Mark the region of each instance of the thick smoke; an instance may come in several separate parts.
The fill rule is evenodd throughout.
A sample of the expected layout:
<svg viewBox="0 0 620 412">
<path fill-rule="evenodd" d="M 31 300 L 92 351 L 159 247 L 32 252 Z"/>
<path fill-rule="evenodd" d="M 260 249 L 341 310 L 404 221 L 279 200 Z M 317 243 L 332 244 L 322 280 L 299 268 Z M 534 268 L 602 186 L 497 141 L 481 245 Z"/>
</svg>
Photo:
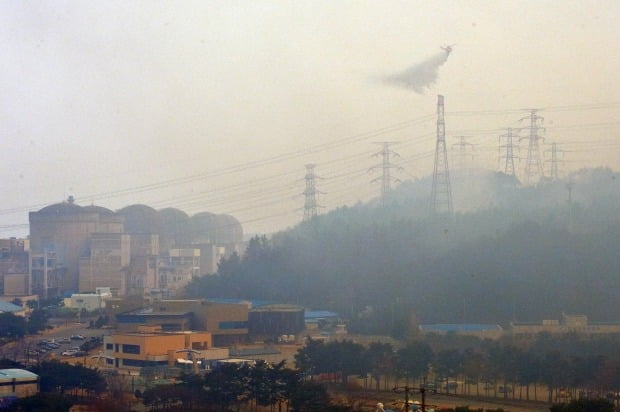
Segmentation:
<svg viewBox="0 0 620 412">
<path fill-rule="evenodd" d="M 423 94 L 425 89 L 435 83 L 438 77 L 438 68 L 447 61 L 449 53 L 445 52 L 441 52 L 431 57 L 426 60 L 407 69 L 400 73 L 384 77 L 384 82 L 391 85 L 412 90 L 419 94 Z"/>
</svg>

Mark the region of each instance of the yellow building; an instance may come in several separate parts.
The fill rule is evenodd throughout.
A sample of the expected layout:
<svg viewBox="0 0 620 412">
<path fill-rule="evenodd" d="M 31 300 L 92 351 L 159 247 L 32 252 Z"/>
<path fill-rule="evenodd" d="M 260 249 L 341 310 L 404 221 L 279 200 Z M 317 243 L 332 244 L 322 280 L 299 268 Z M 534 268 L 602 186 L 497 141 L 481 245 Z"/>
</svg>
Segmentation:
<svg viewBox="0 0 620 412">
<path fill-rule="evenodd" d="M 213 341 L 216 346 L 224 346 L 244 342 L 248 339 L 248 324 L 250 304 L 246 302 L 239 302 L 233 303 L 204 300 L 163 300 L 155 303 L 154 307 L 159 313 L 172 312 L 180 312 L 185 311 L 193 313 L 193 328 L 197 330 L 203 330 L 207 331 L 213 335 Z"/>
<path fill-rule="evenodd" d="M 587 316 L 583 315 L 574 315 L 562 314 L 562 318 L 558 320 L 543 320 L 539 323 L 531 323 L 515 322 L 511 324 L 512 333 L 516 335 L 534 335 L 542 332 L 556 334 L 568 333 L 591 334 L 615 334 L 620 333 L 620 322 L 589 323 Z"/>
<path fill-rule="evenodd" d="M 207 357 L 220 356 L 224 358 L 228 357 L 228 351 L 221 349 L 214 351 L 211 334 L 207 332 L 162 332 L 160 327 L 139 327 L 137 332 L 117 333 L 104 337 L 104 355 L 107 365 L 115 368 L 134 369 L 149 366 L 173 366 L 179 358 L 188 359 L 187 351 L 191 350 L 195 360 Z"/>
<path fill-rule="evenodd" d="M 474 336 L 483 339 L 498 339 L 502 336 L 504 332 L 501 326 L 496 324 L 424 324 L 419 326 L 419 330 L 422 335 L 435 334 L 443 335 L 452 334 L 463 336 Z"/>
<path fill-rule="evenodd" d="M 116 327 L 122 331 L 135 331 L 138 326 L 145 325 L 155 326 L 160 325 L 163 330 L 171 331 L 200 330 L 210 332 L 213 337 L 214 346 L 226 346 L 246 342 L 248 338 L 248 321 L 250 304 L 246 302 L 218 302 L 206 300 L 159 300 L 153 302 L 151 306 L 144 308 L 115 312 L 114 318 Z"/>
</svg>

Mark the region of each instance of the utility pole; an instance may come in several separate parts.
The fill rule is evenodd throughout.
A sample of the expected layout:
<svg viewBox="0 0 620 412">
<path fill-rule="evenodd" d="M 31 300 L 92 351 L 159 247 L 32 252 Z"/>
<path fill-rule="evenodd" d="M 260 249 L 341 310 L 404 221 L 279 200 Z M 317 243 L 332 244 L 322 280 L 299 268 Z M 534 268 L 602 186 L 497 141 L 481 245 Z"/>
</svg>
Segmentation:
<svg viewBox="0 0 620 412">
<path fill-rule="evenodd" d="M 319 193 L 316 189 L 315 181 L 316 177 L 314 172 L 315 164 L 306 164 L 305 189 L 303 193 L 305 198 L 304 207 L 304 213 L 303 220 L 304 222 L 308 221 L 317 216 L 318 212 L 317 195 Z"/>
<path fill-rule="evenodd" d="M 529 116 L 522 118 L 521 121 L 528 119 L 530 121 L 528 137 L 522 137 L 520 140 L 528 139 L 528 150 L 525 168 L 525 180 L 526 184 L 535 184 L 540 178 L 544 177 L 543 166 L 538 141 L 545 139 L 539 135 L 539 131 L 545 131 L 539 124 L 545 119 L 537 115 L 537 109 L 532 109 Z"/>
<path fill-rule="evenodd" d="M 390 170 L 394 168 L 398 170 L 402 170 L 402 168 L 390 162 L 390 157 L 400 157 L 399 154 L 393 151 L 389 148 L 390 144 L 395 142 L 377 142 L 377 144 L 381 144 L 382 148 L 381 152 L 374 154 L 373 157 L 381 156 L 382 160 L 381 164 L 370 168 L 369 171 L 373 171 L 380 167 L 382 170 L 382 176 L 371 181 L 374 182 L 381 180 L 381 191 L 380 196 L 381 202 L 384 206 L 392 189 L 391 185 L 392 181 L 399 182 L 399 179 L 392 179 Z"/>
<path fill-rule="evenodd" d="M 511 176 L 516 176 L 515 171 L 514 161 L 515 157 L 514 152 L 513 137 L 514 137 L 512 128 L 508 128 L 507 133 L 499 136 L 499 160 L 505 159 L 504 169 L 504 173 Z M 502 155 L 502 149 L 505 149 L 505 153 L 506 154 Z"/>
<path fill-rule="evenodd" d="M 558 164 L 561 160 L 558 157 L 558 153 L 561 153 L 563 156 L 563 151 L 558 149 L 556 143 L 551 143 L 551 149 L 544 152 L 545 154 L 550 153 L 550 159 L 544 161 L 550 164 L 549 173 L 549 177 L 553 180 L 558 180 L 559 178 L 558 168 Z"/>
<path fill-rule="evenodd" d="M 421 397 L 420 408 L 421 412 L 425 412 L 427 407 L 426 400 L 426 392 L 436 393 L 436 390 L 431 390 L 424 387 L 411 387 L 407 385 L 403 386 L 398 386 L 393 388 L 394 393 L 404 393 L 405 397 L 404 407 L 404 411 L 407 412 L 410 410 L 409 399 L 409 394 L 412 392 L 416 392 L 420 393 Z"/>
<path fill-rule="evenodd" d="M 468 136 L 459 136 L 459 142 L 452 145 L 453 148 L 458 146 L 459 160 L 459 168 L 462 172 L 469 168 L 467 166 L 467 161 L 470 156 L 473 164 L 473 154 L 474 144 L 469 143 L 465 140 Z M 470 148 L 472 153 L 469 157 L 467 154 L 467 149 Z"/>
<path fill-rule="evenodd" d="M 44 247 L 43 254 L 44 258 L 43 265 L 43 289 L 44 299 L 47 300 L 48 298 L 48 250 Z"/>
<path fill-rule="evenodd" d="M 431 213 L 437 216 L 442 214 L 446 214 L 452 217 L 453 211 L 452 198 L 447 154 L 445 136 L 444 103 L 444 95 L 438 95 L 437 112 L 437 136 L 435 156 L 434 169 L 432 182 L 431 205 Z"/>
</svg>

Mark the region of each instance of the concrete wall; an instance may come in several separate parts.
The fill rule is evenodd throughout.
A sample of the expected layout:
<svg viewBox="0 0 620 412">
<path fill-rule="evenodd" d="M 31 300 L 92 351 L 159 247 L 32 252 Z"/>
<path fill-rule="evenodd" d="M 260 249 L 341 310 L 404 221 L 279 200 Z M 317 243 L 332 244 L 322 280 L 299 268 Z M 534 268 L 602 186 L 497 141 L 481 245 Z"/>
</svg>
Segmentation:
<svg viewBox="0 0 620 412">
<path fill-rule="evenodd" d="M 116 215 L 103 215 L 95 211 L 89 211 L 76 205 L 65 203 L 46 207 L 37 212 L 31 212 L 29 216 L 31 249 L 33 253 L 40 254 L 47 250 L 55 251 L 59 261 L 67 270 L 60 292 L 79 290 L 79 270 L 80 258 L 89 255 L 89 241 L 92 233 L 123 233 L 123 217 Z"/>
<path fill-rule="evenodd" d="M 79 280 L 79 288 L 80 292 L 94 292 L 96 287 L 110 287 L 115 295 L 123 296 L 126 292 L 126 276 L 130 258 L 130 236 L 122 233 L 92 233 L 90 241 L 90 256 L 80 259 L 79 269 L 80 273 Z"/>
<path fill-rule="evenodd" d="M 29 274 L 25 273 L 26 274 L 8 274 L 4 275 L 4 295 L 11 296 L 23 296 L 29 294 Z"/>
</svg>

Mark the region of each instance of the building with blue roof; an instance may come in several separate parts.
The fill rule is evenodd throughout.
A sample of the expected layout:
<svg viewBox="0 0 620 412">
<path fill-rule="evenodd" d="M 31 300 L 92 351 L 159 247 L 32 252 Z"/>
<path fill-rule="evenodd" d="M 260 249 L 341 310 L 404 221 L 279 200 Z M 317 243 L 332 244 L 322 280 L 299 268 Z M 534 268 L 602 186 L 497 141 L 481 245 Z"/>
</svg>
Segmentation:
<svg viewBox="0 0 620 412">
<path fill-rule="evenodd" d="M 5 404 L 7 400 L 24 397 L 32 396 L 39 392 L 39 376 L 29 371 L 21 369 L 0 369 L 0 405 Z"/>
<path fill-rule="evenodd" d="M 24 308 L 22 308 L 22 307 L 9 302 L 4 301 L 0 301 L 0 313 L 12 313 L 19 316 L 24 316 L 25 312 Z"/>
</svg>

